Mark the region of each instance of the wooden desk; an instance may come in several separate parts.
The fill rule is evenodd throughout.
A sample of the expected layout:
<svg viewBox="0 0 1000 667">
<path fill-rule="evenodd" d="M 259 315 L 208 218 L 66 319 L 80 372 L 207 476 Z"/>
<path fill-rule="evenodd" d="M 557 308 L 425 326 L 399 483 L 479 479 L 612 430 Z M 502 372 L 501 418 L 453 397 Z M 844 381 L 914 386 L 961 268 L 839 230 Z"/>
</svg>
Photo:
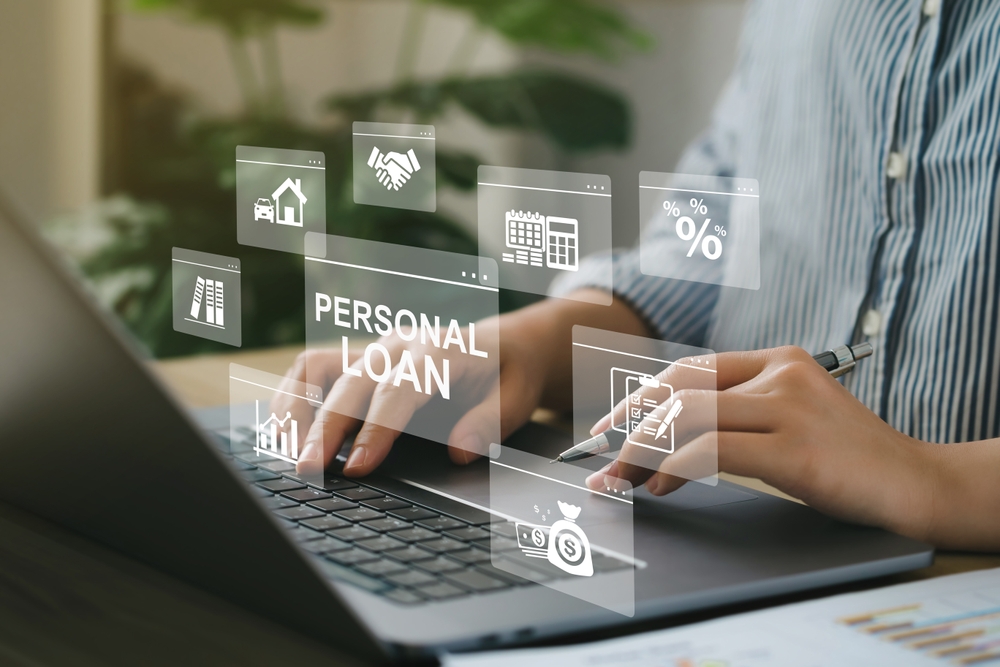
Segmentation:
<svg viewBox="0 0 1000 667">
<path fill-rule="evenodd" d="M 352 665 L 357 663 L 327 647 L 270 622 L 25 513 L 0 505 L 0 663 L 23 665 L 157 665 L 200 664 L 223 665 L 330 664 Z M 155 363 L 158 372 L 194 408 L 228 403 L 228 364 L 236 363 L 280 374 L 291 362 L 299 350 L 285 349 L 264 352 L 242 352 L 230 355 Z M 913 580 L 978 569 L 1000 567 L 1000 556 L 942 553 L 932 567 L 902 575 L 825 590 L 822 594 Z M 766 601 L 675 619 L 644 623 L 641 629 L 650 629 L 768 605 Z M 775 492 L 756 480 L 736 480 L 762 492 Z M 803 593 L 776 602 L 807 598 L 818 593 Z"/>
</svg>

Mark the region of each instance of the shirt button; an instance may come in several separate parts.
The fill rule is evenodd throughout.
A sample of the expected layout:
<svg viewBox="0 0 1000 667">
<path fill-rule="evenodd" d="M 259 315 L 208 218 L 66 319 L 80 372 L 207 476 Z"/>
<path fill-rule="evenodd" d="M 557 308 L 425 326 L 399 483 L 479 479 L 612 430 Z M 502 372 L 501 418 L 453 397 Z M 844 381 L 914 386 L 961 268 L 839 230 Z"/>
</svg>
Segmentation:
<svg viewBox="0 0 1000 667">
<path fill-rule="evenodd" d="M 889 154 L 886 171 L 887 175 L 893 179 L 905 179 L 907 172 L 907 159 L 905 155 L 897 152 L 893 152 Z"/>
<path fill-rule="evenodd" d="M 873 337 L 879 334 L 881 327 L 882 316 L 878 310 L 870 309 L 863 315 L 862 326 L 862 333 L 868 337 Z"/>
<path fill-rule="evenodd" d="M 940 7 L 940 0 L 924 0 L 922 10 L 924 15 L 930 18 L 934 17 L 938 14 Z"/>
</svg>

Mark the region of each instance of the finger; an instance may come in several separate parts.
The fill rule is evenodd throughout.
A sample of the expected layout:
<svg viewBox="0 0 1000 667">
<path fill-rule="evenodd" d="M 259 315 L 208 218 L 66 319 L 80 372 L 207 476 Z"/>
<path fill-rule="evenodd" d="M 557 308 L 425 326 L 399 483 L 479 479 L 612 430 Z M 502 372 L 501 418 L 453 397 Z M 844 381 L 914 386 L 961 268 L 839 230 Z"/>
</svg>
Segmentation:
<svg viewBox="0 0 1000 667">
<path fill-rule="evenodd" d="M 297 356 L 293 364 L 281 381 L 268 407 L 273 414 L 281 416 L 289 413 L 297 422 L 301 433 L 306 433 L 312 424 L 316 413 L 316 408 L 304 394 L 308 381 L 323 388 L 330 387 L 340 373 L 340 351 L 322 350 L 307 350 Z"/>
<path fill-rule="evenodd" d="M 415 412 L 430 399 L 424 394 L 384 382 L 377 385 L 372 395 L 363 426 L 356 436 L 344 467 L 344 474 L 348 476 L 361 476 L 369 474 L 385 459 L 399 435 L 409 422 Z"/>
<path fill-rule="evenodd" d="M 769 432 L 774 429 L 774 398 L 768 395 L 686 390 L 675 394 L 671 400 L 651 411 L 648 418 L 629 434 L 616 458 L 629 466 L 655 471 L 660 469 L 666 458 L 676 455 L 704 434 L 718 431 Z M 635 484 L 645 481 L 646 476 L 628 467 L 626 477 Z M 685 476 L 689 479 L 702 476 L 703 466 L 692 470 Z M 674 413 L 677 417 L 664 428 L 662 420 Z M 714 474 L 714 470 L 704 474 Z"/>
<path fill-rule="evenodd" d="M 300 474 L 316 474 L 322 471 L 337 454 L 350 433 L 354 431 L 361 422 L 356 416 L 363 413 L 375 388 L 375 383 L 362 372 L 362 378 L 349 374 L 341 375 L 335 382 L 308 433 L 298 461 L 297 470 Z M 349 366 L 352 370 L 361 370 L 363 359 L 359 359 Z"/>
<path fill-rule="evenodd" d="M 738 475 L 763 479 L 771 479 L 780 471 L 787 467 L 787 457 L 779 450 L 775 436 L 761 433 L 721 432 L 704 434 L 689 445 L 664 461 L 662 467 L 648 480 L 647 487 L 653 495 L 663 495 L 679 488 L 678 480 L 692 479 L 691 470 L 699 470 L 699 477 L 708 476 L 700 473 L 710 468 Z"/>
<path fill-rule="evenodd" d="M 449 453 L 453 461 L 463 465 L 487 453 L 490 444 L 501 442 L 528 421 L 538 403 L 539 391 L 519 368 L 509 367 L 502 370 L 499 380 L 483 401 L 469 410 L 456 424 L 449 437 Z"/>
</svg>

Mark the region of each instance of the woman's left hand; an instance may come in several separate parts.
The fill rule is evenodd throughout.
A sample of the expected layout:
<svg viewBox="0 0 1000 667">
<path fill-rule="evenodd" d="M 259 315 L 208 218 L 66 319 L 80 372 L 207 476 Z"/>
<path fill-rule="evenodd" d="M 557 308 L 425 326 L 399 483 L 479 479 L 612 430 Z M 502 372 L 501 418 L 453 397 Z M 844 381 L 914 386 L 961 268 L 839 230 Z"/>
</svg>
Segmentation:
<svg viewBox="0 0 1000 667">
<path fill-rule="evenodd" d="M 921 538 L 928 536 L 935 493 L 932 445 L 915 440 L 893 429 L 852 395 L 801 348 L 787 347 L 766 350 L 717 354 L 717 378 L 717 432 L 701 435 L 701 439 L 717 438 L 719 471 L 757 478 L 830 515 L 847 520 L 883 527 L 905 535 Z M 588 485 L 595 490 L 623 478 L 635 485 L 645 482 L 649 492 L 661 496 L 682 486 L 687 480 L 670 473 L 679 470 L 687 449 L 696 453 L 700 441 L 696 439 L 664 459 L 656 472 L 617 460 L 588 479 Z M 674 398 L 682 400 L 690 415 L 705 398 L 703 392 L 686 398 L 683 389 Z M 611 414 L 595 424 L 594 433 L 610 428 Z"/>
</svg>

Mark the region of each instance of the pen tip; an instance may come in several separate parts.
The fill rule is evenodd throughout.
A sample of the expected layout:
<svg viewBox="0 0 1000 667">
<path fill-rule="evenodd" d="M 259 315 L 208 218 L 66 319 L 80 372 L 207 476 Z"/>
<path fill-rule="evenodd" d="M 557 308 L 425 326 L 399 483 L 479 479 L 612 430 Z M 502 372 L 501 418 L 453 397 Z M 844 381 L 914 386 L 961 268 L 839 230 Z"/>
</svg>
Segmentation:
<svg viewBox="0 0 1000 667">
<path fill-rule="evenodd" d="M 562 461 L 562 457 L 560 456 L 555 459 L 549 461 L 549 464 L 553 464 Z"/>
</svg>

